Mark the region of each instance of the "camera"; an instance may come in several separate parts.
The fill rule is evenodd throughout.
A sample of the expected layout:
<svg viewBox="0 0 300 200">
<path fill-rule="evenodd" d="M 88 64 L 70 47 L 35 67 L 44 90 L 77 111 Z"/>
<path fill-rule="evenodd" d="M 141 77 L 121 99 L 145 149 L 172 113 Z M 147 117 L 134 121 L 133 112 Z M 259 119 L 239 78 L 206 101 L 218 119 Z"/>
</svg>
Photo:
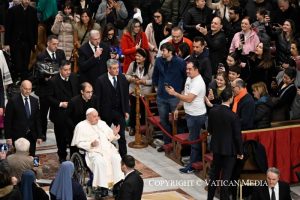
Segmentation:
<svg viewBox="0 0 300 200">
<path fill-rule="evenodd" d="M 62 14 L 63 20 L 63 22 L 70 21 L 70 17 L 67 15 Z"/>
<path fill-rule="evenodd" d="M 33 163 L 34 167 L 38 167 L 39 165 L 39 157 L 37 156 L 36 155 L 33 159 Z"/>
</svg>

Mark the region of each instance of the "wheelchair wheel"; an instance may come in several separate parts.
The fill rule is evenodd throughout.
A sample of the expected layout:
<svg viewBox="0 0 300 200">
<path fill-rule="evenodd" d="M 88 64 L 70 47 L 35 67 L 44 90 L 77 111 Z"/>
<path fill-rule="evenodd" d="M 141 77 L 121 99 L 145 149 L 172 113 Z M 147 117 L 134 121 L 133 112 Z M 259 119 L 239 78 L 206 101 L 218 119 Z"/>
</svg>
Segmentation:
<svg viewBox="0 0 300 200">
<path fill-rule="evenodd" d="M 73 176 L 75 180 L 83 186 L 86 184 L 87 171 L 86 167 L 84 163 L 84 156 L 80 155 L 80 154 L 76 152 L 72 154 L 71 159 L 71 160 L 74 164 L 74 174 Z"/>
</svg>

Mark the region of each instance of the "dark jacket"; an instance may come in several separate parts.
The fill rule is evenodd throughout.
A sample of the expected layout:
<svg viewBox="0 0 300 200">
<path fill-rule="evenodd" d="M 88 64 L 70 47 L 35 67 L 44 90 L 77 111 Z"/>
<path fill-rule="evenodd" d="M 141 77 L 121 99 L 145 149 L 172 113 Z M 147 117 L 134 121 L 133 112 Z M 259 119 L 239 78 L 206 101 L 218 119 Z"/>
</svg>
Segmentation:
<svg viewBox="0 0 300 200">
<path fill-rule="evenodd" d="M 198 66 L 200 66 L 200 73 L 206 85 L 207 86 L 208 86 L 212 79 L 212 73 L 211 62 L 209 56 L 209 50 L 206 48 L 204 48 L 203 52 L 199 55 L 198 55 L 194 53 L 191 54 L 190 60 L 194 60 L 198 61 Z"/>
<path fill-rule="evenodd" d="M 292 19 L 295 23 L 297 31 L 298 33 L 300 29 L 299 20 L 299 10 L 291 6 L 291 2 L 289 8 L 285 11 L 284 12 L 278 8 L 271 12 L 271 22 L 275 23 L 279 23 L 279 24 L 283 25 L 284 21 L 288 19 Z"/>
<path fill-rule="evenodd" d="M 195 6 L 194 6 L 187 11 L 184 17 L 184 22 L 183 26 L 184 30 L 188 33 L 187 37 L 192 40 L 195 36 L 201 34 L 197 29 L 196 31 L 196 25 L 201 24 L 204 28 L 204 26 L 209 27 L 213 17 L 213 10 L 209 8 L 206 6 L 202 9 L 198 8 Z"/>
<path fill-rule="evenodd" d="M 83 99 L 81 94 L 72 98 L 69 103 L 67 109 L 67 114 L 69 119 L 68 123 L 72 131 L 73 130 L 74 130 L 76 125 L 80 122 L 86 119 L 86 112 L 88 108 L 93 108 L 97 109 L 97 103 L 96 96 L 92 96 L 92 98 L 88 101 L 87 102 Z M 101 117 L 101 112 L 100 115 Z"/>
<path fill-rule="evenodd" d="M 204 37 L 207 43 L 209 50 L 209 57 L 211 62 L 212 74 L 214 74 L 214 76 L 217 72 L 217 68 L 218 64 L 223 62 L 224 61 L 227 54 L 228 54 L 228 50 L 226 48 L 226 37 L 224 32 L 223 31 L 219 31 L 219 32 L 213 35 L 212 34 L 211 32 L 207 32 L 209 33 Z"/>
<path fill-rule="evenodd" d="M 165 99 L 174 98 L 174 97 L 170 95 L 165 91 L 164 84 L 167 83 L 175 89 L 175 91 L 179 92 L 180 93 L 183 89 L 186 77 L 186 63 L 183 59 L 176 56 L 173 56 L 170 62 L 167 61 L 161 57 L 158 57 L 155 62 L 153 75 L 152 76 L 152 84 L 158 88 L 157 93 L 158 96 Z"/>
<path fill-rule="evenodd" d="M 39 104 L 38 99 L 32 96 L 29 97 L 31 113 L 29 120 L 26 115 L 25 106 L 21 94 L 18 94 L 8 101 L 6 108 L 4 121 L 5 133 L 5 138 L 15 140 L 21 137 L 25 137 L 25 135 L 29 133 L 32 135 L 33 139 L 41 138 L 41 132 L 40 115 Z"/>
<path fill-rule="evenodd" d="M 114 88 L 111 83 L 108 77 L 108 73 L 105 73 L 97 79 L 95 89 L 95 94 L 97 98 L 98 104 L 97 109 L 99 112 L 101 117 L 107 124 L 111 124 L 113 118 L 112 114 L 112 110 L 114 107 L 114 98 L 116 98 L 116 96 L 114 96 Z M 123 74 L 119 74 L 117 77 L 117 86 L 120 90 L 120 99 L 119 99 L 121 106 L 121 111 L 125 118 L 125 113 L 129 113 L 129 90 L 128 83 L 125 76 Z"/>
<path fill-rule="evenodd" d="M 142 197 L 144 183 L 142 178 L 138 175 L 136 171 L 134 171 L 127 176 L 126 177 L 123 182 L 120 189 L 119 194 L 116 199 L 117 200 L 141 200 L 141 196 Z"/>
<path fill-rule="evenodd" d="M 10 185 L 3 188 L 0 188 L 0 200 L 22 200 L 21 193 L 17 187 L 12 187 L 14 186 Z"/>
<path fill-rule="evenodd" d="M 253 97 L 249 94 L 247 93 L 239 102 L 237 108 L 237 114 L 239 117 L 241 122 L 241 126 L 242 130 L 248 130 L 253 129 L 254 125 L 255 109 L 255 103 Z"/>
<path fill-rule="evenodd" d="M 270 196 L 268 188 L 268 185 L 267 187 L 265 182 L 264 186 L 260 186 L 254 187 L 254 189 L 252 195 L 252 200 L 270 200 Z M 285 183 L 286 182 L 279 181 L 279 199 L 277 200 L 291 200 L 290 192 L 290 188 L 289 184 Z"/>
<path fill-rule="evenodd" d="M 270 97 L 268 96 L 263 96 L 263 97 L 256 101 L 255 104 L 255 113 L 254 124 L 254 128 L 259 129 L 263 128 L 267 128 L 271 127 L 272 110 L 273 104 L 273 103 Z"/>
<path fill-rule="evenodd" d="M 273 97 L 272 100 L 274 104 L 274 107 L 272 117 L 272 121 L 281 121 L 290 120 L 290 109 L 294 99 L 296 95 L 297 90 L 293 82 L 292 84 L 291 84 L 281 89 L 283 82 L 281 82 L 278 87 L 280 89 L 278 89 L 276 97 Z"/>
<path fill-rule="evenodd" d="M 51 88 L 51 92 L 48 98 L 50 105 L 50 112 L 49 117 L 52 122 L 56 122 L 60 121 L 61 122 L 67 120 L 66 108 L 59 107 L 60 102 L 68 102 L 72 99 L 71 98 L 79 94 L 78 81 L 76 75 L 71 73 L 71 74 L 68 81 L 71 85 L 71 90 L 68 90 L 64 85 L 64 81 L 61 77 L 60 74 L 56 74 L 54 77 L 53 76 L 49 82 Z"/>
<path fill-rule="evenodd" d="M 49 54 L 46 50 L 38 55 L 37 57 L 37 61 L 40 62 L 54 62 L 58 64 L 59 67 L 62 61 L 62 60 L 66 60 L 66 57 L 64 51 L 60 49 L 57 49 L 56 53 L 55 51 L 56 59 L 54 60 L 52 59 L 52 55 L 49 55 Z M 47 77 L 45 75 L 41 75 L 38 77 L 38 86 L 35 92 L 35 94 L 39 96 L 39 97 L 43 97 L 49 95 L 51 91 L 50 86 L 48 80 L 44 79 Z"/>
<path fill-rule="evenodd" d="M 272 29 L 270 26 L 266 26 L 266 30 L 267 32 L 275 42 L 276 48 L 276 59 L 277 65 L 280 65 L 284 63 L 288 63 L 289 59 L 291 56 L 290 50 L 291 48 L 291 41 L 286 40 L 286 39 L 282 32 L 282 29 L 276 30 Z"/>
<path fill-rule="evenodd" d="M 89 42 L 87 42 L 80 47 L 78 51 L 79 56 L 78 61 L 79 70 L 80 76 L 80 82 L 87 82 L 91 83 L 94 88 L 96 80 L 100 75 L 101 75 L 107 72 L 107 69 L 106 62 L 110 57 L 109 50 L 108 46 L 101 42 L 99 46 L 104 49 L 100 57 L 96 58 L 94 57 L 94 53 L 90 46 Z"/>
<path fill-rule="evenodd" d="M 37 13 L 36 9 L 30 6 L 29 5 L 25 11 L 24 10 L 21 4 L 8 9 L 8 12 L 5 25 L 5 45 L 19 45 L 20 42 L 25 42 L 30 45 L 30 48 L 33 49 L 34 45 L 37 44 L 38 32 L 38 27 L 37 29 L 38 22 L 37 17 Z"/>
<path fill-rule="evenodd" d="M 208 122 L 208 131 L 212 136 L 211 142 L 211 146 L 212 152 L 221 155 L 230 156 L 234 156 L 238 154 L 241 155 L 243 151 L 242 150 L 242 144 L 241 125 L 237 115 L 232 112 L 230 108 L 224 105 L 216 105 L 209 111 Z"/>
</svg>

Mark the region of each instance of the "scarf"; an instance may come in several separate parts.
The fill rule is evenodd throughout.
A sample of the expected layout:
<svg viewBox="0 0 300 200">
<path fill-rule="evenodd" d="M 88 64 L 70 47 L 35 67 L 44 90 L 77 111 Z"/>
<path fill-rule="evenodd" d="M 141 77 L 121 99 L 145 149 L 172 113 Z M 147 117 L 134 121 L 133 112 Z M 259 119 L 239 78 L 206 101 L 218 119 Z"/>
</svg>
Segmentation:
<svg viewBox="0 0 300 200">
<path fill-rule="evenodd" d="M 6 86 L 12 83 L 13 83 L 9 69 L 4 55 L 2 51 L 0 49 L 0 64 L 1 74 L 3 78 L 3 85 Z"/>
<path fill-rule="evenodd" d="M 247 94 L 247 89 L 245 88 L 243 89 L 241 89 L 239 94 L 238 95 L 234 97 L 234 101 L 232 109 L 232 110 L 235 114 L 237 111 L 238 104 L 241 99 Z"/>
<path fill-rule="evenodd" d="M 142 49 L 142 40 L 141 42 L 142 38 L 142 33 L 140 32 L 138 33 L 134 36 L 135 42 L 135 44 L 137 44 L 141 41 L 140 49 L 141 47 Z"/>
<path fill-rule="evenodd" d="M 184 41 L 182 37 L 182 40 L 180 42 L 176 43 L 175 44 L 172 39 L 172 43 L 173 47 L 174 46 L 176 54 L 178 54 L 179 49 L 179 45 L 183 43 Z"/>
</svg>

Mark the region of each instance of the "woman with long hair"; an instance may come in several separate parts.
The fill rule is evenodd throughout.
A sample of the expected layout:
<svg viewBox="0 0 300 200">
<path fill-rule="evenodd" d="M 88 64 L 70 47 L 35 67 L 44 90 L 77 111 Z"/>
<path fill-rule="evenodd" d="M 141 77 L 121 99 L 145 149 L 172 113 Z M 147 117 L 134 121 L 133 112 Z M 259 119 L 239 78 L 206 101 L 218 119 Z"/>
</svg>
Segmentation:
<svg viewBox="0 0 300 200">
<path fill-rule="evenodd" d="M 147 37 L 149 46 L 151 59 L 151 63 L 153 64 L 157 53 L 160 42 L 165 38 L 164 35 L 164 27 L 166 23 L 164 16 L 161 10 L 156 10 L 153 14 L 153 18 L 152 22 L 148 24 L 146 28 L 145 33 Z"/>
<path fill-rule="evenodd" d="M 229 85 L 229 81 L 227 77 L 228 77 L 226 72 L 221 72 L 217 73 L 215 80 L 211 82 L 209 86 L 207 98 L 210 102 L 212 104 L 220 104 L 222 103 L 221 94 L 225 88 L 226 89 Z M 211 104 L 207 103 L 208 106 Z"/>
<path fill-rule="evenodd" d="M 263 82 L 258 82 L 252 85 L 251 86 L 253 95 L 256 100 L 255 103 L 255 111 L 254 126 L 256 129 L 272 127 L 271 126 L 272 108 L 273 104 L 269 95 L 268 92 L 266 84 Z"/>
<path fill-rule="evenodd" d="M 131 115 L 130 124 L 131 129 L 130 131 L 130 135 L 134 135 L 135 131 L 136 117 L 136 103 L 135 88 L 137 84 L 139 85 L 141 94 L 143 96 L 152 92 L 152 81 L 153 67 L 151 64 L 149 57 L 149 53 L 145 50 L 141 48 L 140 48 L 136 50 L 135 62 L 134 60 L 130 65 L 126 74 L 126 78 L 130 83 L 129 89 L 130 97 L 130 105 L 131 103 L 130 112 L 130 117 Z M 141 115 L 140 122 L 141 125 L 145 124 L 145 109 L 144 105 L 140 102 L 140 111 Z"/>
<path fill-rule="evenodd" d="M 249 58 L 248 61 L 249 66 L 250 70 L 250 76 L 247 82 L 248 88 L 249 89 L 251 89 L 251 85 L 258 82 L 265 82 L 268 87 L 269 90 L 270 88 L 273 75 L 273 68 L 274 70 L 273 61 L 271 55 L 270 49 L 268 45 L 261 42 L 257 46 L 254 52 Z"/>
<path fill-rule="evenodd" d="M 95 20 L 92 19 L 92 15 L 89 10 L 84 9 L 81 14 L 80 16 L 80 20 L 74 27 L 74 43 L 76 48 L 78 48 L 83 44 L 89 41 L 89 32 L 92 30 L 99 30 L 101 33 L 100 26 L 100 25 L 93 21 Z"/>
<path fill-rule="evenodd" d="M 149 50 L 149 46 L 147 38 L 145 33 L 143 32 L 141 22 L 137 19 L 132 19 L 128 24 L 123 33 L 122 37 L 120 41 L 120 45 L 124 56 L 123 69 L 123 73 L 126 73 L 131 62 L 135 60 L 136 51 L 137 49 L 142 48 L 148 51 Z"/>
<path fill-rule="evenodd" d="M 291 50 L 291 44 L 294 39 L 295 39 L 296 35 L 296 29 L 295 22 L 292 20 L 289 19 L 285 20 L 282 26 L 276 27 L 271 27 L 270 23 L 267 23 L 266 29 L 267 33 L 271 36 L 272 40 L 276 41 L 275 46 L 276 44 L 276 65 L 282 67 L 282 68 L 286 68 L 289 66 L 288 61 L 291 55 L 290 48 Z"/>
<path fill-rule="evenodd" d="M 74 37 L 73 39 L 74 31 L 74 26 L 75 24 L 73 14 L 73 7 L 71 3 L 67 1 L 63 7 L 63 12 L 59 11 L 60 12 L 56 15 L 54 23 L 51 29 L 52 33 L 58 35 L 59 45 L 58 43 L 58 48 L 64 50 L 66 57 L 66 59 L 69 59 L 72 53 L 72 51 L 74 47 Z"/>
<path fill-rule="evenodd" d="M 103 43 L 107 44 L 110 49 L 110 54 L 112 59 L 116 59 L 119 60 L 121 59 L 123 55 L 122 56 L 122 51 L 119 44 L 119 40 L 117 35 L 118 35 L 117 29 L 115 28 L 113 24 L 109 23 L 105 26 L 105 27 L 102 34 L 102 39 Z M 119 71 L 122 72 L 122 70 Z"/>
</svg>

